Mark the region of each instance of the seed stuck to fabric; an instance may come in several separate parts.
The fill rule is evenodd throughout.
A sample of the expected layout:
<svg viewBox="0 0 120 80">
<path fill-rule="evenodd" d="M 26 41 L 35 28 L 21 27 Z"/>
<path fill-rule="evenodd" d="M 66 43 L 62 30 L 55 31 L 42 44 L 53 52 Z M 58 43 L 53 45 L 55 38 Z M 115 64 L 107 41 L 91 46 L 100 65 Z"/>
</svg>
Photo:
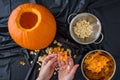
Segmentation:
<svg viewBox="0 0 120 80">
<path fill-rule="evenodd" d="M 77 56 L 78 55 L 74 55 L 73 58 L 75 59 Z"/>
<path fill-rule="evenodd" d="M 34 61 L 30 61 L 30 64 L 34 63 L 32 62 Z"/>
<path fill-rule="evenodd" d="M 20 61 L 20 64 L 24 66 L 26 64 L 25 61 Z"/>
</svg>

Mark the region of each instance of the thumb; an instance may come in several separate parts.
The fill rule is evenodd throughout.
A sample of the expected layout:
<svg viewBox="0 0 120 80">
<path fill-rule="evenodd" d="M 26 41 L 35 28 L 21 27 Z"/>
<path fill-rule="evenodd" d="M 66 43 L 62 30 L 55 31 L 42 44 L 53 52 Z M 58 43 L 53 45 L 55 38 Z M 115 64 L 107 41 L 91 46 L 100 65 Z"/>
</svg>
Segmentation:
<svg viewBox="0 0 120 80">
<path fill-rule="evenodd" d="M 48 67 L 49 67 L 58 60 L 56 58 L 52 58 L 54 59 L 49 60 L 47 64 L 45 65 Z"/>
<path fill-rule="evenodd" d="M 79 64 L 76 64 L 76 66 L 75 64 L 70 72 L 70 75 L 73 76 L 74 76 L 74 75 L 76 71 L 79 66 Z"/>
</svg>

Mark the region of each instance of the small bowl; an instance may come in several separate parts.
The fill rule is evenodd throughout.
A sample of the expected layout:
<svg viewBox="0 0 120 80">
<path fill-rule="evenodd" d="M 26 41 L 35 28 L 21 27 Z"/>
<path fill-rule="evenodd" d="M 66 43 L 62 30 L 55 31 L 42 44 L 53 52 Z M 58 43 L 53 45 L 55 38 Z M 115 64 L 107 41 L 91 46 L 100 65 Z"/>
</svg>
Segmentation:
<svg viewBox="0 0 120 80">
<path fill-rule="evenodd" d="M 101 23 L 97 17 L 90 13 L 79 13 L 81 14 L 77 14 L 76 16 L 74 14 L 71 14 L 68 18 L 68 23 L 69 21 L 70 23 L 70 27 L 69 28 L 70 34 L 73 39 L 77 42 L 81 44 L 89 44 L 94 43 L 98 44 L 102 42 L 103 38 L 103 34 L 101 32 Z M 83 39 L 84 38 L 78 38 L 73 30 L 73 26 L 75 25 L 78 20 L 85 20 L 90 23 L 90 24 L 92 27 L 92 34 L 90 36 Z M 73 16 L 75 16 L 71 21 L 71 23 L 70 20 L 70 18 Z M 98 39 L 101 34 L 101 39 L 99 39 L 98 43 L 97 40 Z"/>
<path fill-rule="evenodd" d="M 116 70 L 116 63 L 115 60 L 112 55 L 108 52 L 103 50 L 94 50 L 87 53 L 83 59 L 81 64 L 81 70 L 82 70 L 82 73 L 84 77 L 85 77 L 87 80 L 111 80 L 112 77 L 114 76 Z M 101 68 L 101 71 L 98 72 L 96 73 L 96 72 L 94 72 L 96 68 L 95 67 L 90 69 L 91 65 L 93 65 L 92 63 L 95 63 L 94 66 L 97 66 L 97 68 L 98 68 L 98 65 L 95 65 L 95 64 L 98 64 L 97 62 L 100 62 L 99 60 L 100 60 L 100 57 L 98 58 L 92 57 L 95 56 L 96 53 L 98 53 L 99 54 L 99 56 L 103 56 L 106 57 L 107 59 L 109 59 L 109 61 L 107 61 L 107 63 L 106 63 L 107 65 L 104 65 L 104 67 Z M 95 61 L 97 59 L 97 61 L 96 62 L 93 62 L 91 63 L 91 62 L 85 61 L 85 60 L 90 60 L 91 58 L 94 58 L 91 61 L 93 61 L 94 60 Z M 102 64 L 101 65 L 105 63 L 101 62 Z M 88 70 L 88 66 L 89 66 L 89 70 Z M 93 72 L 92 70 L 94 70 Z M 105 60 L 105 57 L 104 60 Z M 103 60 L 103 58 L 102 59 Z M 91 70 L 91 69 L 93 69 Z M 99 52 L 99 53 L 98 53 Z M 98 56 L 97 56 L 98 57 Z M 88 62 L 88 63 L 87 62 Z M 90 63 L 90 64 L 89 63 Z M 99 63 L 100 64 L 100 63 Z M 95 68 L 95 69 L 94 69 Z M 98 70 L 98 69 L 97 69 Z"/>
</svg>

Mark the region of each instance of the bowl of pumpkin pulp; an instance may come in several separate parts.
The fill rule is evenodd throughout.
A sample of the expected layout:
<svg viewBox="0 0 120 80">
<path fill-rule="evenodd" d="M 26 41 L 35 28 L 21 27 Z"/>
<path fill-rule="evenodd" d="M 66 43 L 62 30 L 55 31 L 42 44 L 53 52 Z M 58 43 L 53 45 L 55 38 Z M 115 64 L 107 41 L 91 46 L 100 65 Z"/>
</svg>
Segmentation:
<svg viewBox="0 0 120 80">
<path fill-rule="evenodd" d="M 84 58 L 83 57 L 81 68 L 83 76 L 88 80 L 110 80 L 113 76 L 115 72 L 116 68 L 116 64 L 114 59 L 110 53 L 106 51 L 102 50 L 95 50 L 88 52 Z"/>
</svg>

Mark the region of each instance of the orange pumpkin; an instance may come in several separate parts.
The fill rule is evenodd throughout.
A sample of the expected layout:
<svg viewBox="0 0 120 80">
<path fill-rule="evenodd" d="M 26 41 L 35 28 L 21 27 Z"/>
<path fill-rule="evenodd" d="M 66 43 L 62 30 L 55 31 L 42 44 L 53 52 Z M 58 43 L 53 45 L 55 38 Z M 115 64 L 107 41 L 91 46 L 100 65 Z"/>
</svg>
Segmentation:
<svg viewBox="0 0 120 80">
<path fill-rule="evenodd" d="M 8 23 L 8 29 L 11 36 L 14 41 L 18 44 L 23 47 L 31 50 L 35 50 L 42 49 L 48 46 L 49 45 L 50 45 L 54 38 L 56 33 L 56 22 L 54 17 L 50 11 L 46 8 L 40 5 L 32 3 L 25 3 L 27 4 L 23 4 L 19 6 L 15 9 L 12 12 L 9 18 Z"/>
</svg>

